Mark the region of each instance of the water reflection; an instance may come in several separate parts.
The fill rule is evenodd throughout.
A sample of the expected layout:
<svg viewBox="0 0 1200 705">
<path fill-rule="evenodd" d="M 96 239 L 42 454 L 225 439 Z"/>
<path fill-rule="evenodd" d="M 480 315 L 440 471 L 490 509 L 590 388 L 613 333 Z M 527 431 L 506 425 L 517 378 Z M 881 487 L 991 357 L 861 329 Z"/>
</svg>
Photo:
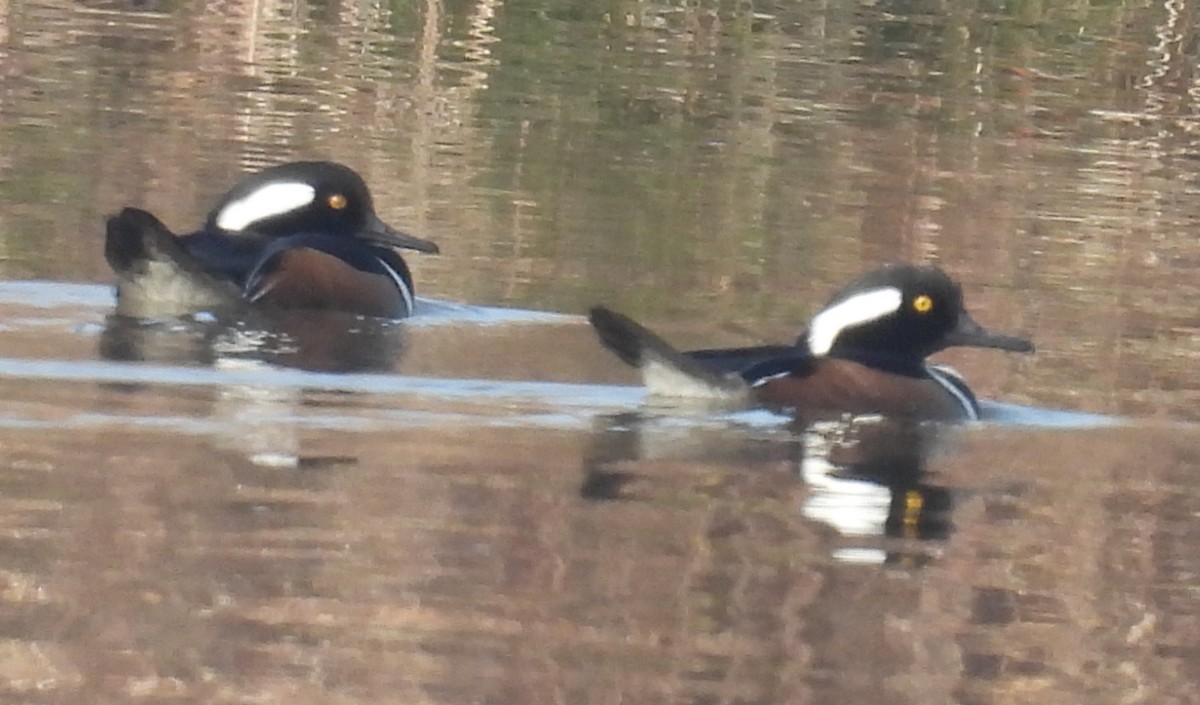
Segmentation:
<svg viewBox="0 0 1200 705">
<path fill-rule="evenodd" d="M 107 316 L 99 343 L 99 354 L 104 360 L 209 366 L 240 361 L 252 361 L 318 372 L 382 372 L 392 370 L 404 351 L 403 326 L 396 322 L 336 312 L 300 310 L 252 312 L 241 318 L 216 317 L 205 314 L 168 320 L 145 320 L 113 315 Z"/>
<path fill-rule="evenodd" d="M 253 371 L 270 365 L 313 372 L 358 373 L 391 371 L 404 352 L 403 329 L 397 322 L 337 312 L 304 310 L 243 309 L 241 317 L 202 314 L 167 320 L 147 320 L 109 314 L 99 338 L 99 353 L 102 359 L 180 367 L 203 366 L 221 369 Z M 302 469 L 354 463 L 354 457 L 313 455 L 304 445 L 296 421 L 304 406 L 312 403 L 312 394 L 303 386 L 240 384 L 215 385 L 209 421 L 231 431 L 220 436 L 223 446 L 237 453 L 256 466 Z M 120 384 L 122 391 L 134 395 L 145 392 L 145 385 Z"/>
<path fill-rule="evenodd" d="M 810 491 L 801 509 L 806 517 L 829 525 L 837 531 L 841 539 L 832 552 L 836 559 L 850 562 L 919 565 L 938 552 L 936 547 L 923 547 L 916 542 L 946 540 L 952 528 L 950 517 L 953 503 L 949 489 L 934 484 L 927 475 L 926 464 L 928 456 L 935 451 L 946 427 L 933 424 L 918 424 L 878 418 L 867 418 L 838 423 L 815 424 L 802 429 L 804 452 L 798 463 L 799 474 Z"/>
<path fill-rule="evenodd" d="M 882 692 L 895 702 L 949 701 L 964 691 L 984 702 L 1048 682 L 1067 696 L 1092 688 L 1067 674 L 1081 662 L 1128 662 L 1148 672 L 1194 656 L 1187 629 L 1197 607 L 1188 597 L 1188 502 L 1196 496 L 1194 432 L 1146 434 L 1127 427 L 1073 426 L 1049 431 L 988 426 L 959 429 L 867 423 L 795 427 L 767 412 L 695 416 L 615 415 L 583 428 L 601 410 L 634 408 L 643 398 L 631 388 L 604 408 L 599 386 L 571 385 L 504 394 L 496 378 L 528 371 L 509 351 L 552 349 L 554 361 L 604 354 L 579 318 L 534 325 L 514 311 L 499 324 L 463 331 L 433 316 L 406 321 L 407 353 L 443 370 L 447 351 L 475 350 L 484 380 L 457 385 L 399 375 L 320 375 L 251 366 L 242 374 L 154 365 L 108 365 L 122 380 L 153 373 L 138 388 L 100 383 L 97 369 L 69 378 L 38 378 L 34 369 L 4 379 L 0 435 L 8 451 L 0 501 L 5 556 L 4 652 L 56 694 L 201 693 L 215 682 L 240 697 L 310 688 L 317 700 L 352 687 L 351 702 L 375 702 L 405 691 L 437 703 L 505 698 L 522 702 L 603 701 L 617 683 L 627 699 L 652 687 L 714 700 L 735 689 L 748 702 L 872 702 Z M 423 351 L 424 335 L 456 328 L 443 347 Z M 44 301 L 108 303 L 107 296 L 50 295 Z M 1126 692 L 1132 675 L 1103 681 Z M 43 422 L 31 429 L 19 422 L 35 412 Z"/>
<path fill-rule="evenodd" d="M 584 476 L 578 494 L 587 501 L 653 501 L 655 484 L 664 479 L 653 474 L 661 463 L 717 463 L 738 468 L 737 472 L 755 473 L 779 463 L 791 468 L 799 494 L 796 510 L 809 519 L 832 528 L 838 537 L 827 548 L 834 559 L 846 562 L 922 566 L 939 553 L 938 543 L 948 538 L 952 530 L 953 497 L 951 490 L 932 481 L 926 470 L 927 457 L 937 452 L 949 427 L 864 416 L 843 421 L 797 424 L 760 434 L 732 434 L 699 424 L 636 413 L 624 413 L 599 419 L 583 463 Z"/>
</svg>

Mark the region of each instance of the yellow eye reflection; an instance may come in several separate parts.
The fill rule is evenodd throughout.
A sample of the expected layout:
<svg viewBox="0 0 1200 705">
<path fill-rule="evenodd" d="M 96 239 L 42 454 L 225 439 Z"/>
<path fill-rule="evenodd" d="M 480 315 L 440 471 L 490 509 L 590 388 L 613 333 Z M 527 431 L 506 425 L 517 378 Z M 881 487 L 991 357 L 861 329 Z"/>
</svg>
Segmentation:
<svg viewBox="0 0 1200 705">
<path fill-rule="evenodd" d="M 913 299 L 912 304 L 913 309 L 918 313 L 924 314 L 927 313 L 933 309 L 933 299 L 927 295 L 919 295 Z"/>
<path fill-rule="evenodd" d="M 327 202 L 330 207 L 335 210 L 343 210 L 347 205 L 347 199 L 342 193 L 334 193 L 328 197 Z"/>
</svg>

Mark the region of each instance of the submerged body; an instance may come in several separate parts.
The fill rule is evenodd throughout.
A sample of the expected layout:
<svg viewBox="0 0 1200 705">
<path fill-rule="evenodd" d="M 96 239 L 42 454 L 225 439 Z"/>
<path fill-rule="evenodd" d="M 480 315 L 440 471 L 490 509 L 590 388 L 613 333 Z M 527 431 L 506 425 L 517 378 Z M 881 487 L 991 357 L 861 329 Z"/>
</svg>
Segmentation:
<svg viewBox="0 0 1200 705">
<path fill-rule="evenodd" d="M 105 255 L 117 275 L 117 314 L 135 317 L 176 316 L 199 311 L 236 308 L 252 305 L 333 310 L 384 318 L 402 318 L 412 313 L 414 300 L 412 274 L 394 247 L 437 253 L 437 245 L 390 228 L 376 216 L 369 190 L 355 171 L 333 162 L 295 162 L 263 170 L 244 179 L 220 199 L 199 231 L 178 237 L 150 213 L 127 207 L 107 221 Z"/>
<path fill-rule="evenodd" d="M 813 319 L 795 344 L 682 352 L 627 317 L 600 306 L 591 310 L 590 319 L 603 344 L 626 362 L 639 368 L 650 392 L 657 396 L 709 399 L 736 405 L 761 405 L 809 416 L 874 414 L 928 420 L 970 420 L 979 418 L 978 402 L 966 383 L 953 371 L 927 362 L 926 357 L 950 346 L 988 347 L 1017 352 L 1031 352 L 1034 346 L 1026 339 L 988 332 L 972 320 L 963 306 L 961 288 L 935 267 L 888 265 L 863 275 L 839 291 Z"/>
</svg>

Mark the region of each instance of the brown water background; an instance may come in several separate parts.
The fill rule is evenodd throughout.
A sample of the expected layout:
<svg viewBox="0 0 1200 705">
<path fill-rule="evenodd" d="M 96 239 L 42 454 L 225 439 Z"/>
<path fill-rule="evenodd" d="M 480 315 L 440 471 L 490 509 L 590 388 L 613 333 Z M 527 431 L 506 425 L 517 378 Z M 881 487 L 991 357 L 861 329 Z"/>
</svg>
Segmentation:
<svg viewBox="0 0 1200 705">
<path fill-rule="evenodd" d="M 428 0 L 419 3 L 90 1 L 0 3 L 0 701 L 19 703 L 1191 703 L 1200 695 L 1200 376 L 1193 366 L 1200 352 L 1199 28 L 1195 3 L 687 2 Z M 684 346 L 787 340 L 840 282 L 884 260 L 935 261 L 962 280 L 977 320 L 1036 340 L 1034 357 L 956 350 L 946 354 L 984 398 L 1089 416 L 1017 414 L 1017 422 L 932 431 L 916 443 L 914 476 L 822 474 L 813 460 L 823 439 L 756 415 L 643 413 L 632 375 L 601 351 L 580 319 L 462 311 L 376 335 L 294 331 L 270 365 L 192 326 L 153 328 L 112 354 L 110 274 L 100 253 L 103 216 L 131 203 L 186 231 L 245 170 L 296 158 L 337 158 L 366 176 L 384 220 L 440 243 L 443 255 L 409 257 L 421 295 L 442 301 L 575 315 L 602 301 L 639 317 Z"/>
</svg>

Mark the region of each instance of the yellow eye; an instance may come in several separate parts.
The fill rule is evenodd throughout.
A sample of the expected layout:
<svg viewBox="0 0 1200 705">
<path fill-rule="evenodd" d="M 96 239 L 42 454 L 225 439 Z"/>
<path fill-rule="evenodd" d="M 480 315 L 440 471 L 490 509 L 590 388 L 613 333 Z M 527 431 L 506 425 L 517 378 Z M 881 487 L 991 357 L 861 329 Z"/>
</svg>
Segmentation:
<svg viewBox="0 0 1200 705">
<path fill-rule="evenodd" d="M 933 306 L 933 300 L 927 295 L 919 295 L 913 299 L 912 306 L 917 313 L 924 314 L 932 310 Z"/>
<path fill-rule="evenodd" d="M 347 205 L 347 199 L 343 194 L 335 193 L 328 197 L 327 202 L 330 207 L 335 210 L 343 210 Z"/>
</svg>

